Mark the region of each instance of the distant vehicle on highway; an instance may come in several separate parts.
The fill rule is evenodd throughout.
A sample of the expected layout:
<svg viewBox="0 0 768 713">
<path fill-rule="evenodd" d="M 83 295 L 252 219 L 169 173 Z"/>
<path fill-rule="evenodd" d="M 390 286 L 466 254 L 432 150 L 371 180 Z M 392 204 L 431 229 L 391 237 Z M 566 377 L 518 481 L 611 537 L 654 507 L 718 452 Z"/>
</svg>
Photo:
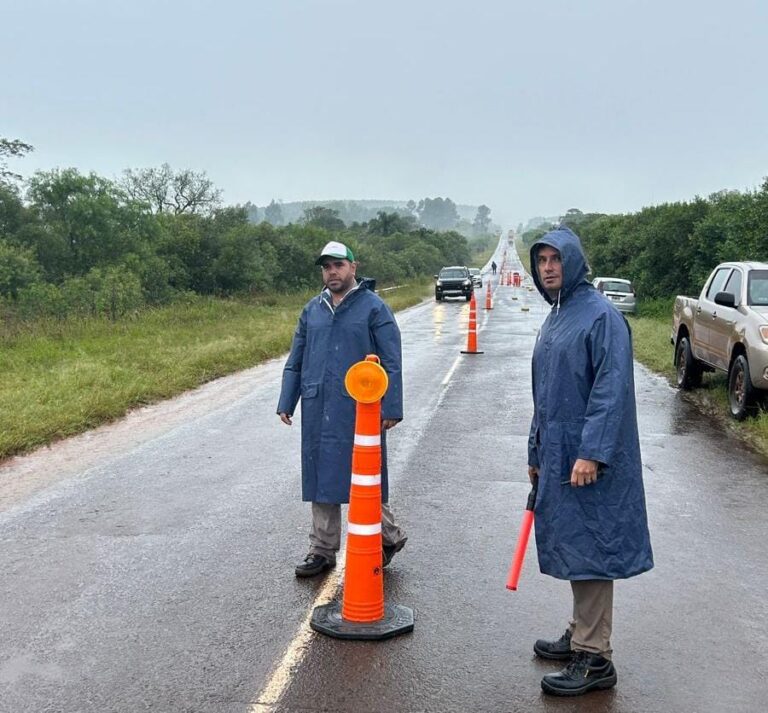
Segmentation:
<svg viewBox="0 0 768 713">
<path fill-rule="evenodd" d="M 478 288 L 482 288 L 483 284 L 482 274 L 480 268 L 469 268 L 469 272 L 473 282 L 474 286 Z"/>
<path fill-rule="evenodd" d="M 611 301 L 618 310 L 624 313 L 636 314 L 637 306 L 636 294 L 630 280 L 613 277 L 595 277 L 592 284 Z"/>
<path fill-rule="evenodd" d="M 466 301 L 470 301 L 474 290 L 473 282 L 468 267 L 464 266 L 450 266 L 441 268 L 439 275 L 435 275 L 435 297 L 436 301 L 441 301 L 446 297 L 465 297 Z"/>
<path fill-rule="evenodd" d="M 673 310 L 673 327 L 671 335 L 678 388 L 689 389 L 701 385 L 702 372 L 718 370 L 728 374 L 728 398 L 731 415 L 739 421 L 757 412 L 759 403 L 768 391 L 768 263 L 748 262 L 731 262 L 718 265 L 706 281 L 698 299 L 682 296 L 676 298 Z"/>
</svg>

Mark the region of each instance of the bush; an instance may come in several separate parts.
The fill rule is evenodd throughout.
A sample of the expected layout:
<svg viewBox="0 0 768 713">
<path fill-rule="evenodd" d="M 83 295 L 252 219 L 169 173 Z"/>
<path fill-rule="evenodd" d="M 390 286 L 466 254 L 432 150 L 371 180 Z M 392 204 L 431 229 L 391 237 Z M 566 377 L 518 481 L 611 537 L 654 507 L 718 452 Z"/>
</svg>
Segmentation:
<svg viewBox="0 0 768 713">
<path fill-rule="evenodd" d="M 28 249 L 10 244 L 0 239 L 0 296 L 15 298 L 19 291 L 40 280 L 41 272 L 40 267 L 32 251 Z"/>
<path fill-rule="evenodd" d="M 96 268 L 90 271 L 87 278 L 92 291 L 94 314 L 107 316 L 113 321 L 122 316 L 139 308 L 144 302 L 141 282 L 138 276 L 124 268 L 116 267 L 109 267 L 102 270 Z"/>
<path fill-rule="evenodd" d="M 16 303 L 19 315 L 24 319 L 33 319 L 44 316 L 52 316 L 58 318 L 64 318 L 67 314 L 67 306 L 64 300 L 60 289 L 55 285 L 48 283 L 35 283 L 19 291 Z"/>
<path fill-rule="evenodd" d="M 668 297 L 666 298 L 660 298 L 640 300 L 638 303 L 638 309 L 637 316 L 658 319 L 665 319 L 669 320 L 671 325 L 674 302 L 674 297 Z"/>
<path fill-rule="evenodd" d="M 16 302 L 20 316 L 27 319 L 49 316 L 59 318 L 70 316 L 104 316 L 114 320 L 140 307 L 144 302 L 141 284 L 138 276 L 125 268 L 113 266 L 104 269 L 94 268 L 85 276 L 67 279 L 60 287 L 47 283 L 36 283 L 20 291 Z"/>
</svg>

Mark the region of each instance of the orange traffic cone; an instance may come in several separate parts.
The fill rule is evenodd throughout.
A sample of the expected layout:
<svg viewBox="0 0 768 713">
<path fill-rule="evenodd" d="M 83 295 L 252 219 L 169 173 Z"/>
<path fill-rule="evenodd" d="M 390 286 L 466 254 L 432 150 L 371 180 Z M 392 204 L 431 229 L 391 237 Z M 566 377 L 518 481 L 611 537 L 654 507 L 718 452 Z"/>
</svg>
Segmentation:
<svg viewBox="0 0 768 713">
<path fill-rule="evenodd" d="M 490 279 L 487 285 L 485 308 L 486 310 L 490 310 L 494 307 L 492 307 L 491 288 L 491 284 Z"/>
<path fill-rule="evenodd" d="M 357 402 L 349 505 L 344 592 L 342 605 L 336 602 L 316 607 L 309 622 L 312 629 L 336 638 L 374 640 L 385 639 L 413 630 L 414 624 L 413 611 L 405 606 L 385 604 L 383 586 L 381 518 L 381 400 L 388 386 L 388 378 L 376 355 L 367 355 L 366 360 L 354 364 L 348 371 L 345 378 L 345 386 L 348 392 Z"/>
<path fill-rule="evenodd" d="M 470 302 L 469 315 L 469 323 L 467 349 L 460 352 L 463 354 L 482 354 L 482 351 L 478 351 L 477 347 L 476 304 L 476 300 L 473 292 Z"/>
</svg>

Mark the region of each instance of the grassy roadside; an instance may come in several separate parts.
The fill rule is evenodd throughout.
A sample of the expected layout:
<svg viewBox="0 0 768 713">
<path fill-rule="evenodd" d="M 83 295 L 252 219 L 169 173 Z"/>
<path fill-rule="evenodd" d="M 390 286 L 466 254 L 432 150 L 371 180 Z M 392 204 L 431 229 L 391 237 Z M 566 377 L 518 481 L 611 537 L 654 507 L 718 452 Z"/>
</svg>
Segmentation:
<svg viewBox="0 0 768 713">
<path fill-rule="evenodd" d="M 685 397 L 697 405 L 711 421 L 768 457 L 768 413 L 761 411 L 757 417 L 738 422 L 730 417 L 728 407 L 726 375 L 719 373 L 704 373 L 702 387 L 685 393 Z M 663 317 L 656 314 L 659 310 L 657 305 L 646 306 L 645 311 L 652 314 L 643 315 L 644 310 L 641 304 L 640 316 L 629 318 L 633 333 L 635 358 L 651 370 L 667 377 L 671 384 L 675 384 L 675 370 L 673 364 L 673 350 L 670 342 L 671 324 L 671 317 Z M 671 305 L 667 314 L 671 315 Z"/>
<path fill-rule="evenodd" d="M 471 261 L 470 267 L 474 267 L 481 268 L 487 264 L 491 259 L 494 254 L 496 249 L 496 244 L 494 246 L 485 251 L 478 253 L 474 255 Z"/>
<path fill-rule="evenodd" d="M 531 274 L 530 261 L 530 251 L 529 247 L 525 245 L 520 237 L 515 237 L 515 248 L 526 272 Z"/>
<path fill-rule="evenodd" d="M 288 351 L 300 308 L 311 297 L 311 293 L 244 302 L 205 299 L 144 311 L 134 317 L 114 323 L 101 319 L 80 319 L 61 322 L 41 321 L 0 331 L 0 459 L 84 431 L 120 417 L 133 407 L 169 398 L 218 377 L 258 364 Z M 417 303 L 432 293 L 432 280 L 422 280 L 379 293 L 397 311 Z"/>
</svg>

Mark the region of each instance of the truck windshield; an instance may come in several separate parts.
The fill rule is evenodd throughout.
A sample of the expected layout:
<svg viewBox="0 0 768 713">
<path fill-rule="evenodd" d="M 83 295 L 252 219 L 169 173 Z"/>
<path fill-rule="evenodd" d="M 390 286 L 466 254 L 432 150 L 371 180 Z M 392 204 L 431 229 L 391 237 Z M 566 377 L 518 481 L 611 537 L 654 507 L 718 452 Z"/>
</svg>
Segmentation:
<svg viewBox="0 0 768 713">
<path fill-rule="evenodd" d="M 748 304 L 758 306 L 768 306 L 768 270 L 753 270 L 749 272 L 748 287 Z"/>
<path fill-rule="evenodd" d="M 439 276 L 441 279 L 462 278 L 466 277 L 466 273 L 460 269 L 454 269 L 450 270 L 440 270 Z"/>
</svg>

